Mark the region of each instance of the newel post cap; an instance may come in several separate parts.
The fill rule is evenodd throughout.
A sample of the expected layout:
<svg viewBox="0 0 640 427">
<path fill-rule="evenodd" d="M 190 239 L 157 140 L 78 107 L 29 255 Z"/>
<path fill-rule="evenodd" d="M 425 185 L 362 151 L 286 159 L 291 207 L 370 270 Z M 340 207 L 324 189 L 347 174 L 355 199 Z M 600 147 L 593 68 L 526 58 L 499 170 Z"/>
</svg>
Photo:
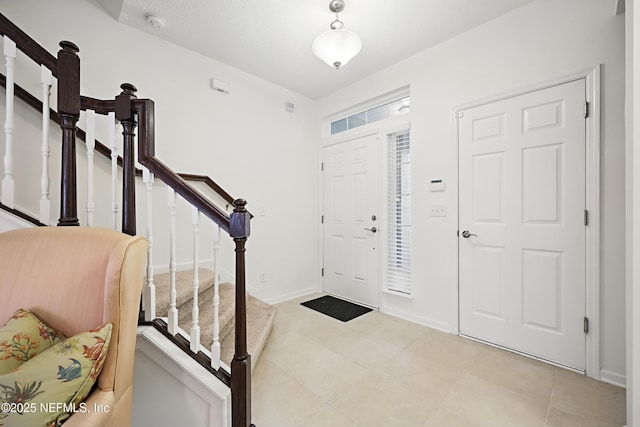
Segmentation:
<svg viewBox="0 0 640 427">
<path fill-rule="evenodd" d="M 129 83 L 123 83 L 120 87 L 122 91 L 115 99 L 115 106 L 116 118 L 120 121 L 133 121 L 133 110 L 131 105 L 131 101 L 137 98 L 135 94 L 137 88 L 133 84 Z"/>
<path fill-rule="evenodd" d="M 122 90 L 121 95 L 130 95 L 135 97 L 135 92 L 137 92 L 137 89 L 133 84 L 129 83 L 123 83 L 119 86 Z"/>
<path fill-rule="evenodd" d="M 247 200 L 241 199 L 236 199 L 234 203 L 235 208 L 230 217 L 230 236 L 235 239 L 247 239 L 250 235 L 250 224 L 251 214 L 246 209 Z"/>
<path fill-rule="evenodd" d="M 62 51 L 76 55 L 79 51 L 79 47 L 75 44 L 73 42 L 67 41 L 62 41 L 58 44 L 62 49 Z"/>
</svg>

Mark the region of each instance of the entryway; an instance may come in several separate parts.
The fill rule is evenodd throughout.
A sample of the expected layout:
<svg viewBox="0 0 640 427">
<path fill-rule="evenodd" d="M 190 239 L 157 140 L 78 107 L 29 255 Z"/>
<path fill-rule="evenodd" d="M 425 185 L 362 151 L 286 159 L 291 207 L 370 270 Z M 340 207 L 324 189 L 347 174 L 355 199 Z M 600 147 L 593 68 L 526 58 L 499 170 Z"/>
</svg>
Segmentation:
<svg viewBox="0 0 640 427">
<path fill-rule="evenodd" d="M 371 134 L 325 147 L 323 151 L 323 185 L 324 215 L 323 220 L 324 292 L 375 308 L 379 307 L 379 237 L 381 229 L 379 206 L 380 188 L 379 170 L 380 142 L 377 134 Z"/>
<path fill-rule="evenodd" d="M 585 371 L 586 296 L 586 121 L 585 78 L 459 111 L 458 120 L 459 152 L 459 330 L 462 334 L 579 370 Z"/>
</svg>

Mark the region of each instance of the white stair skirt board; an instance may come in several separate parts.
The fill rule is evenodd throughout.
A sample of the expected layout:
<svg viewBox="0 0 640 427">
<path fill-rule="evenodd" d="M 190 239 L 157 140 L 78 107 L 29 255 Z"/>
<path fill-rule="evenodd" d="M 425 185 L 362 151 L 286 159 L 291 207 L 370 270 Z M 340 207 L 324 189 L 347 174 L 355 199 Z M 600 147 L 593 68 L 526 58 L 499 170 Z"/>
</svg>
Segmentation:
<svg viewBox="0 0 640 427">
<path fill-rule="evenodd" d="M 17 229 L 24 228 L 34 227 L 35 225 L 16 216 L 6 211 L 0 210 L 0 232 L 4 232 Z"/>
<path fill-rule="evenodd" d="M 160 427 L 181 425 L 193 427 L 231 427 L 231 398 L 230 389 L 221 382 L 188 355 L 183 352 L 159 332 L 150 326 L 142 326 L 138 328 L 134 369 L 133 390 L 132 427 L 156 426 Z"/>
</svg>

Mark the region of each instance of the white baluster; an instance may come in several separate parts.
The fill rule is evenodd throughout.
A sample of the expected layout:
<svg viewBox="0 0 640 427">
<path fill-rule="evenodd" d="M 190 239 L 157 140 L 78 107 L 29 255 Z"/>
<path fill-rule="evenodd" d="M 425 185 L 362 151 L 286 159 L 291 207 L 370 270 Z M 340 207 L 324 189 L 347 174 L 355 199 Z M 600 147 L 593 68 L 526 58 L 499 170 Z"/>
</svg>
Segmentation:
<svg viewBox="0 0 640 427">
<path fill-rule="evenodd" d="M 192 324 L 190 334 L 190 348 L 192 352 L 197 353 L 199 349 L 200 336 L 199 317 L 198 295 L 199 287 L 199 276 L 198 272 L 199 266 L 199 211 L 193 206 L 192 214 L 193 236 L 193 297 L 192 320 Z"/>
<path fill-rule="evenodd" d="M 87 226 L 92 227 L 94 222 L 93 220 L 94 208 L 94 161 L 95 139 L 95 111 L 91 110 L 86 110 L 86 139 L 85 143 L 87 152 L 87 201 L 86 205 L 87 221 Z"/>
<path fill-rule="evenodd" d="M 49 137 L 50 115 L 50 96 L 52 81 L 52 72 L 42 64 L 41 69 L 42 99 L 43 104 L 42 109 L 42 144 L 41 148 L 42 164 L 41 191 L 39 218 L 41 223 L 48 225 L 51 219 L 51 203 L 49 195 L 50 186 L 49 165 L 50 154 Z"/>
<path fill-rule="evenodd" d="M 153 217 L 152 192 L 154 179 L 154 175 L 147 169 L 143 167 L 143 182 L 145 183 L 147 204 L 147 238 L 148 242 L 147 263 L 146 279 L 147 281 L 144 294 L 145 312 L 145 321 L 152 321 L 156 316 L 156 291 L 154 283 L 153 252 L 153 236 L 152 221 Z"/>
<path fill-rule="evenodd" d="M 118 176 L 118 166 L 117 162 L 118 156 L 118 149 L 116 139 L 116 123 L 115 112 L 108 112 L 109 127 L 109 145 L 111 150 L 112 184 L 112 228 L 117 231 L 118 207 L 117 198 Z"/>
<path fill-rule="evenodd" d="M 14 165 L 13 152 L 14 112 L 14 93 L 16 45 L 13 41 L 4 35 L 4 54 L 6 61 L 6 117 L 4 126 L 5 136 L 4 176 L 2 183 L 2 203 L 10 209 L 15 207 L 13 169 Z"/>
<path fill-rule="evenodd" d="M 178 311 L 176 307 L 176 300 L 177 296 L 176 289 L 176 192 L 170 187 L 168 187 L 168 201 L 170 220 L 170 241 L 169 245 L 170 249 L 170 260 L 169 264 L 170 280 L 170 303 L 168 313 L 168 330 L 171 335 L 175 335 L 177 333 L 178 325 Z"/>
<path fill-rule="evenodd" d="M 214 312 L 213 329 L 213 340 L 211 348 L 211 366 L 215 369 L 220 369 L 220 356 L 221 358 L 220 347 L 219 332 L 220 328 L 219 319 L 219 304 L 220 300 L 219 293 L 218 257 L 219 253 L 221 236 L 220 227 L 218 226 L 216 235 L 214 239 L 214 285 L 213 308 Z"/>
</svg>

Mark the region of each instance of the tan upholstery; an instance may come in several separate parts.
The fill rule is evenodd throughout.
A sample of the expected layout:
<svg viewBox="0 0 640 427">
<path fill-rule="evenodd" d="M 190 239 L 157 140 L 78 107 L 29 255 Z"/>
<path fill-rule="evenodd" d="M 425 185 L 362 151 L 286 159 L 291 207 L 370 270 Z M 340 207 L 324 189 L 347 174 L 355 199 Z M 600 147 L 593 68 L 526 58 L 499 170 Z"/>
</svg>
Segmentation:
<svg viewBox="0 0 640 427">
<path fill-rule="evenodd" d="M 131 417 L 132 381 L 137 319 L 146 258 L 147 241 L 141 237 L 133 237 L 108 229 L 80 227 L 40 227 L 0 233 L 0 326 L 19 308 L 31 310 L 47 323 L 69 337 L 108 322 L 113 322 L 113 330 L 107 358 L 94 391 L 86 400 L 89 411 L 74 413 L 64 427 L 129 426 Z M 109 413 L 91 413 L 94 403 L 108 407 Z"/>
</svg>

